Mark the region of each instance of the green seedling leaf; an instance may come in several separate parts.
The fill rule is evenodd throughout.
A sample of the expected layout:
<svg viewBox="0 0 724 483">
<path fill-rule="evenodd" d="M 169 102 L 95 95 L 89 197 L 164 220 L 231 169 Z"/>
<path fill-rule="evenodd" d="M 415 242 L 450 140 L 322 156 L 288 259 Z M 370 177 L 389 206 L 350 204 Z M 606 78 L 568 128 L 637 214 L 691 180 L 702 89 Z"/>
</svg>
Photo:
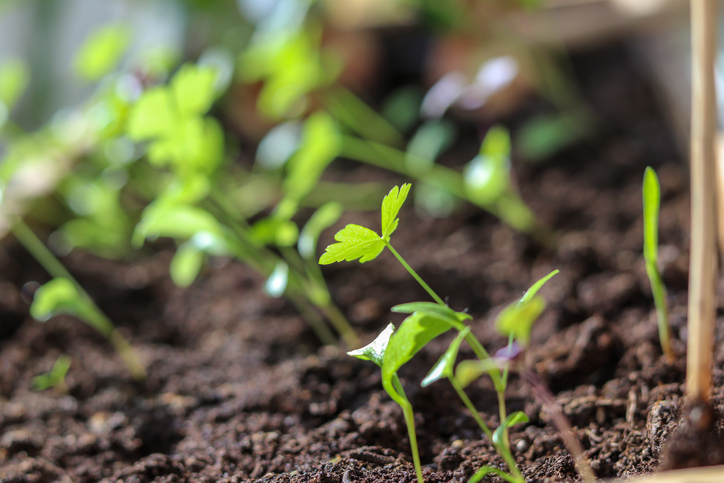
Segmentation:
<svg viewBox="0 0 724 483">
<path fill-rule="evenodd" d="M 443 378 L 453 379 L 454 375 L 454 366 L 460 346 L 463 340 L 470 332 L 470 327 L 465 327 L 452 342 L 448 348 L 421 383 L 421 387 L 426 387 L 434 382 Z"/>
<path fill-rule="evenodd" d="M 145 91 L 131 109 L 129 113 L 129 117 L 127 125 L 127 133 L 130 138 L 135 141 L 144 141 L 159 136 L 165 135 L 173 130 L 175 123 L 175 114 L 172 109 L 171 98 L 167 90 L 162 87 L 154 87 Z"/>
<path fill-rule="evenodd" d="M 479 155 L 474 158 L 465 168 L 464 177 L 466 194 L 473 202 L 483 205 L 487 205 L 496 201 L 508 190 L 510 182 L 510 168 L 509 164 L 510 148 L 510 139 L 507 130 L 498 126 L 491 128 L 482 143 Z"/>
<path fill-rule="evenodd" d="M 334 120 L 330 115 L 324 112 L 317 112 L 309 117 L 304 125 L 301 144 L 299 149 L 289 161 L 289 172 L 284 184 L 284 188 L 288 196 L 294 200 L 298 201 L 302 199 L 313 190 L 326 167 L 340 154 L 342 145 L 341 136 Z"/>
<path fill-rule="evenodd" d="M 495 322 L 496 328 L 500 334 L 507 337 L 512 334 L 515 340 L 519 341 L 526 347 L 530 339 L 530 334 L 533 324 L 544 310 L 546 306 L 545 300 L 540 296 L 536 296 L 531 299 L 523 303 L 515 302 L 506 307 L 498 316 Z"/>
<path fill-rule="evenodd" d="M 505 436 L 505 430 L 517 424 L 522 423 L 528 422 L 529 420 L 528 416 L 524 412 L 518 411 L 507 416 L 505 420 L 495 431 L 493 435 L 493 443 L 497 446 L 503 447 L 505 444 L 504 434 Z"/>
<path fill-rule="evenodd" d="M 455 371 L 455 377 L 463 388 L 465 388 L 485 374 L 490 374 L 496 371 L 503 369 L 504 363 L 494 358 L 488 358 L 490 359 L 478 360 L 468 360 L 460 362 Z"/>
<path fill-rule="evenodd" d="M 306 259 L 310 259 L 314 257 L 319 237 L 323 231 L 331 226 L 341 217 L 343 210 L 342 204 L 336 202 L 329 202 L 324 205 L 315 211 L 301 231 L 298 242 L 298 250 L 301 256 Z"/>
<path fill-rule="evenodd" d="M 383 250 L 385 246 L 384 240 L 376 233 L 368 228 L 353 224 L 349 224 L 335 235 L 335 240 L 339 242 L 328 246 L 318 262 L 323 265 L 343 261 L 352 261 L 360 258 L 360 263 L 364 263 L 377 257 Z"/>
<path fill-rule="evenodd" d="M 83 296 L 77 287 L 72 281 L 65 278 L 55 278 L 39 288 L 35 294 L 30 309 L 31 316 L 37 320 L 44 322 L 57 315 L 68 314 L 77 317 L 104 334 L 109 334 L 113 329 L 111 323 L 100 313 L 89 299 Z"/>
<path fill-rule="evenodd" d="M 411 314 L 415 312 L 438 318 L 446 322 L 458 330 L 463 330 L 465 326 L 461 323 L 466 320 L 473 320 L 469 314 L 454 311 L 450 307 L 431 302 L 413 302 L 394 306 L 391 310 L 394 312 Z"/>
<path fill-rule="evenodd" d="M 642 191 L 643 198 L 644 232 L 644 246 L 643 250 L 647 274 L 650 282 L 656 308 L 660 342 L 663 351 L 669 359 L 673 360 L 674 356 L 669 341 L 668 309 L 666 300 L 667 292 L 659 271 L 657 262 L 658 256 L 658 220 L 660 204 L 660 187 L 657 175 L 651 167 L 646 167 Z"/>
<path fill-rule="evenodd" d="M 66 355 L 60 355 L 55 363 L 53 367 L 49 373 L 39 375 L 33 378 L 32 385 L 33 390 L 40 391 L 54 387 L 63 387 L 65 377 L 71 365 L 71 359 Z"/>
<path fill-rule="evenodd" d="M 644 231 L 644 256 L 647 263 L 657 264 L 658 246 L 658 221 L 660 205 L 660 185 L 656 173 L 651 167 L 647 167 L 645 171 L 642 191 L 643 195 Z"/>
<path fill-rule="evenodd" d="M 79 77 L 91 81 L 98 80 L 115 68 L 126 50 L 131 39 L 130 31 L 126 25 L 115 24 L 104 27 L 91 34 L 85 42 L 76 56 L 74 64 L 75 70 Z"/>
<path fill-rule="evenodd" d="M 557 268 L 536 282 L 528 289 L 518 303 L 523 303 L 527 302 L 533 298 L 546 282 L 554 276 L 560 272 Z"/>
<path fill-rule="evenodd" d="M 275 217 L 261 219 L 252 226 L 252 234 L 255 239 L 264 244 L 273 244 L 279 246 L 286 247 L 294 245 L 298 241 L 299 230 L 297 225 L 293 222 Z"/>
<path fill-rule="evenodd" d="M 387 346 L 382 367 L 382 380 L 385 390 L 397 401 L 404 396 L 399 394 L 393 385 L 393 379 L 400 367 L 410 360 L 413 356 L 433 339 L 453 328 L 451 324 L 438 318 L 416 312 L 405 319 L 398 330 L 391 337 Z"/>
<path fill-rule="evenodd" d="M 375 340 L 366 346 L 359 349 L 347 352 L 348 355 L 364 360 L 371 361 L 381 367 L 383 366 L 385 355 L 390 339 L 394 332 L 395 328 L 393 324 L 389 324 L 378 336 Z"/>
<path fill-rule="evenodd" d="M 545 300 L 537 294 L 541 287 L 551 278 L 560 271 L 555 270 L 550 273 L 535 283 L 523 296 L 520 300 L 509 305 L 500 313 L 496 319 L 496 328 L 500 334 L 507 337 L 512 336 L 524 346 L 527 346 L 530 340 L 530 335 L 533 325 L 545 308 L 546 304 Z"/>
<path fill-rule="evenodd" d="M 30 74 L 27 65 L 19 59 L 15 59 L 4 62 L 0 67 L 0 103 L 4 104 L 5 108 L 9 111 L 13 108 L 16 103 L 25 90 L 30 80 Z"/>
<path fill-rule="evenodd" d="M 516 146 L 523 157 L 531 162 L 539 162 L 570 146 L 588 134 L 593 126 L 591 117 L 579 112 L 567 112 L 535 117 L 524 124 L 516 134 Z"/>
<path fill-rule="evenodd" d="M 505 480 L 511 483 L 519 483 L 519 480 L 499 469 L 491 466 L 486 465 L 478 469 L 472 477 L 468 481 L 468 483 L 477 483 L 490 474 L 494 474 L 499 476 Z"/>
<path fill-rule="evenodd" d="M 172 279 L 177 286 L 183 287 L 187 287 L 191 285 L 198 275 L 206 255 L 191 242 L 187 242 L 178 247 L 170 265 L 170 274 Z"/>
<path fill-rule="evenodd" d="M 288 282 L 289 267 L 284 261 L 278 261 L 272 273 L 267 280 L 265 284 L 265 289 L 266 293 L 275 298 L 281 297 L 286 289 Z"/>
<path fill-rule="evenodd" d="M 399 189 L 397 186 L 393 187 L 383 200 L 381 210 L 382 238 L 388 240 L 397 227 L 399 222 L 398 214 L 411 188 L 411 184 L 405 183 Z"/>
<path fill-rule="evenodd" d="M 448 121 L 432 120 L 424 123 L 417 131 L 408 145 L 406 160 L 406 165 L 409 170 L 417 176 L 423 175 L 430 170 L 434 163 L 436 158 L 451 145 L 454 138 L 454 128 Z"/>
<path fill-rule="evenodd" d="M 202 231 L 214 234 L 223 234 L 223 228 L 211 214 L 204 210 L 194 206 L 179 204 L 168 204 L 154 202 L 145 209 L 141 219 L 134 230 L 133 241 L 134 246 L 141 246 L 146 238 L 167 237 L 185 240 Z"/>
<path fill-rule="evenodd" d="M 175 75 L 170 85 L 170 89 L 173 96 L 174 104 L 180 116 L 198 116 L 207 112 L 211 106 L 215 95 L 215 91 L 214 86 L 218 75 L 216 69 L 210 66 L 198 66 L 190 64 L 184 64 Z"/>
</svg>

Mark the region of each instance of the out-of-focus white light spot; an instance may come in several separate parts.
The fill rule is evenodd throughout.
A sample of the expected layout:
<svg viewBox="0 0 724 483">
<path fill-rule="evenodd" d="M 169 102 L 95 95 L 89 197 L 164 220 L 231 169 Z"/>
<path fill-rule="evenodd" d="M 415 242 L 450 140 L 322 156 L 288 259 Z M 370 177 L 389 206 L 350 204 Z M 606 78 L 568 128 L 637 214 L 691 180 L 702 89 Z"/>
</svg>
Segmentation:
<svg viewBox="0 0 724 483">
<path fill-rule="evenodd" d="M 270 130 L 260 143 L 257 149 L 256 158 L 257 163 L 264 168 L 273 169 L 284 165 L 287 161 L 298 148 L 301 141 L 301 125 L 297 122 L 288 122 L 276 126 Z"/>
<path fill-rule="evenodd" d="M 119 77 L 116 82 L 115 88 L 115 92 L 118 97 L 124 101 L 129 102 L 135 101 L 141 94 L 143 90 L 143 87 L 140 81 L 136 76 L 130 74 L 126 74 Z"/>
<path fill-rule="evenodd" d="M 443 116 L 446 111 L 459 97 L 466 84 L 465 76 L 459 72 L 450 72 L 444 76 L 433 85 L 424 97 L 421 107 L 421 113 L 424 117 L 431 118 L 438 118 Z"/>
</svg>

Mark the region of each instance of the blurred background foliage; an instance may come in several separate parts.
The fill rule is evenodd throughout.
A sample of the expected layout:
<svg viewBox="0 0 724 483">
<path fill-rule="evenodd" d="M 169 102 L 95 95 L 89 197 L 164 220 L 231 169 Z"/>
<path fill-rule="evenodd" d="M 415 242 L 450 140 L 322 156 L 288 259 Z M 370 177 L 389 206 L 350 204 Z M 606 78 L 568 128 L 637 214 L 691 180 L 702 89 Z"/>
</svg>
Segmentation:
<svg viewBox="0 0 724 483">
<path fill-rule="evenodd" d="M 332 302 L 316 261 L 319 233 L 336 222 L 344 209 L 374 209 L 390 183 L 358 182 L 328 169 L 334 161 L 342 158 L 381 168 L 413 182 L 415 207 L 424 216 L 445 217 L 463 202 L 471 203 L 547 244 L 555 236 L 536 219 L 515 189 L 511 151 L 527 161 L 540 161 L 595 132 L 597 122 L 579 95 L 566 56 L 567 45 L 586 41 L 586 24 L 598 33 L 635 22 L 679 10 L 679 2 L 649 1 L 649 11 L 625 1 L 457 0 L 1 0 L 0 13 L 0 237 L 24 219 L 58 257 L 82 248 L 103 257 L 137 259 L 159 238 L 172 238 L 176 252 L 170 275 L 178 285 L 190 285 L 210 259 L 244 261 L 268 278 L 266 291 L 273 296 L 287 295 L 326 343 L 335 339 L 321 320 L 325 319 L 353 345 L 353 332 Z M 507 129 L 496 125 L 534 96 L 542 107 L 515 132 L 512 143 Z M 590 20 L 577 22 L 565 16 L 573 9 Z"/>
</svg>

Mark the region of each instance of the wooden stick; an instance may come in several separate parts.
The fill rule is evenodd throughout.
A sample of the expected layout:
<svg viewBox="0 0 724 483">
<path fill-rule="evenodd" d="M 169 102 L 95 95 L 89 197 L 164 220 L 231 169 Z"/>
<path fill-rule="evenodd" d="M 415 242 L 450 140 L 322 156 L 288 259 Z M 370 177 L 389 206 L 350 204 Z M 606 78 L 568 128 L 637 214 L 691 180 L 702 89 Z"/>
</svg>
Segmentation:
<svg viewBox="0 0 724 483">
<path fill-rule="evenodd" d="M 607 480 L 608 483 L 721 483 L 724 479 L 724 466 L 707 467 L 669 471 L 642 476 L 624 480 Z"/>
<path fill-rule="evenodd" d="M 715 309 L 715 273 L 717 258 L 715 239 L 716 235 L 715 196 L 715 153 L 716 97 L 714 78 L 714 61 L 716 50 L 717 0 L 691 0 L 692 60 L 691 190 L 691 242 L 688 317 L 687 375 L 686 394 L 692 400 L 708 401 L 711 393 L 711 367 L 713 356 Z"/>
</svg>

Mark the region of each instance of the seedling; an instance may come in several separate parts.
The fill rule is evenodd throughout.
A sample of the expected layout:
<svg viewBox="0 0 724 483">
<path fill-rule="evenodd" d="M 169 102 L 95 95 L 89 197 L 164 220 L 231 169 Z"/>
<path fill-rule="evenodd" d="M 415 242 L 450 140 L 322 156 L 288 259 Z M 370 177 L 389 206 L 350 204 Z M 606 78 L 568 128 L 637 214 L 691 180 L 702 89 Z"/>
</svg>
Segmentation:
<svg viewBox="0 0 724 483">
<path fill-rule="evenodd" d="M 436 302 L 413 302 L 392 307 L 394 312 L 409 314 L 396 332 L 392 323 L 370 344 L 348 354 L 364 360 L 369 360 L 381 367 L 383 388 L 402 409 L 408 431 L 412 455 L 418 481 L 422 482 L 421 466 L 417 444 L 412 407 L 396 372 L 430 341 L 451 329 L 460 332 L 422 383 L 424 387 L 441 378 L 448 379 L 485 434 L 508 465 L 510 474 L 493 467 L 482 467 L 471 481 L 478 481 L 491 472 L 497 474 L 507 481 L 518 483 L 524 481 L 512 455 L 507 430 L 514 425 L 528 421 L 527 416 L 520 412 L 507 414 L 504 395 L 507 383 L 508 369 L 507 360 L 502 363 L 489 355 L 464 323 L 473 318 L 467 313 L 454 311 L 431 289 L 392 246 L 390 240 L 399 223 L 398 214 L 410 190 L 409 183 L 400 187 L 395 186 L 383 200 L 381 210 L 381 235 L 363 226 L 349 224 L 334 236 L 338 243 L 330 245 L 320 259 L 319 264 L 358 260 L 363 263 L 374 259 L 387 247 L 410 274 Z M 461 381 L 459 376 L 453 369 L 459 348 L 463 340 L 468 342 L 484 368 L 482 372 L 490 375 L 498 394 L 500 426 L 493 431 L 484 422 L 463 389 L 479 375 Z M 521 320 L 520 328 L 510 329 L 511 347 L 515 337 L 527 342 L 530 328 L 545 304 L 535 293 L 556 271 L 533 286 L 515 307 L 507 311 L 507 318 Z"/>
<path fill-rule="evenodd" d="M 49 373 L 39 375 L 33 378 L 32 385 L 33 389 L 37 391 L 42 391 L 51 388 L 55 388 L 58 393 L 64 394 L 68 392 L 67 386 L 65 382 L 65 377 L 69 368 L 70 368 L 71 361 L 69 357 L 61 354 L 55 362 L 53 367 Z"/>
<path fill-rule="evenodd" d="M 666 299 L 667 292 L 657 265 L 658 253 L 658 221 L 660 202 L 660 187 L 657 175 L 651 167 L 647 167 L 645 171 L 642 191 L 643 195 L 644 241 L 644 256 L 647 274 L 650 282 L 656 308 L 660 344 L 665 355 L 671 362 L 674 358 L 670 343 L 670 332 L 668 320 L 668 311 Z"/>
<path fill-rule="evenodd" d="M 123 359 L 132 376 L 137 380 L 145 379 L 146 373 L 144 368 L 134 351 L 125 338 L 115 328 L 110 320 L 95 304 L 87 293 L 58 260 L 52 254 L 25 223 L 17 219 L 12 231 L 15 236 L 54 278 L 36 290 L 30 310 L 31 315 L 39 321 L 44 322 L 57 315 L 66 314 L 74 316 L 85 322 L 105 336 Z"/>
</svg>

